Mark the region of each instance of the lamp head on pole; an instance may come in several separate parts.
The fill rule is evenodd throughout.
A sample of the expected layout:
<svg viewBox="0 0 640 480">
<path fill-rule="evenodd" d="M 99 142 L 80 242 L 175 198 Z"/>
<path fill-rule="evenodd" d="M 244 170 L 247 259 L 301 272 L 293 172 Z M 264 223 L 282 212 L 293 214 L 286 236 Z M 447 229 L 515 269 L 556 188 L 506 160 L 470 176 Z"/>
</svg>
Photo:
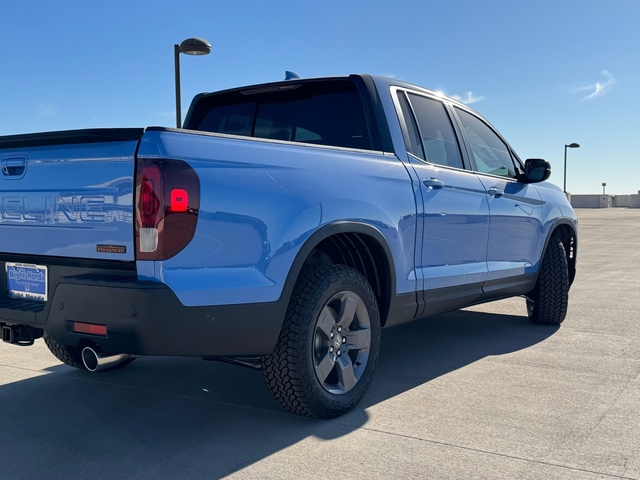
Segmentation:
<svg viewBox="0 0 640 480">
<path fill-rule="evenodd" d="M 566 148 L 580 148 L 580 145 L 577 143 L 573 143 L 565 145 Z"/>
<path fill-rule="evenodd" d="M 182 42 L 179 46 L 180 52 L 189 55 L 206 55 L 210 53 L 212 48 L 210 43 L 204 39 L 198 38 L 188 38 Z"/>
</svg>

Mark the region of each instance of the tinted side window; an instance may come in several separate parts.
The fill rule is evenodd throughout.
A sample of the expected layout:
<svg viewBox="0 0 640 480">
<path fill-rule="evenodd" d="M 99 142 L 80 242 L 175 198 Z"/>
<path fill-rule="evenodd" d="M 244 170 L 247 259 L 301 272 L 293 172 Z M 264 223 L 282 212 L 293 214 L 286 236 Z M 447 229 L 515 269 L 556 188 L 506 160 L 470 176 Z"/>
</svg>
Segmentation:
<svg viewBox="0 0 640 480">
<path fill-rule="evenodd" d="M 516 178 L 516 167 L 507 146 L 494 131 L 478 118 L 465 111 L 456 108 L 456 111 L 464 128 L 467 140 L 471 149 L 471 154 L 475 162 L 477 171 L 484 173 L 512 178 Z"/>
<path fill-rule="evenodd" d="M 442 102 L 418 95 L 409 94 L 410 102 L 416 117 L 427 162 L 458 168 L 463 168 L 463 164 L 459 146 L 451 121 Z"/>
<path fill-rule="evenodd" d="M 419 131 L 418 131 L 417 126 L 407 99 L 404 93 L 400 91 L 397 92 L 398 100 L 401 109 L 402 119 L 404 120 L 406 128 L 405 135 L 405 146 L 408 152 L 421 159 L 425 160 L 424 152 Z"/>
<path fill-rule="evenodd" d="M 361 97 L 356 85 L 349 81 L 315 82 L 293 85 L 286 89 L 254 92 L 250 91 L 240 92 L 236 91 L 211 95 L 202 99 L 193 114 L 196 130 L 241 135 L 280 140 L 362 149 L 372 149 L 372 143 Z"/>
</svg>

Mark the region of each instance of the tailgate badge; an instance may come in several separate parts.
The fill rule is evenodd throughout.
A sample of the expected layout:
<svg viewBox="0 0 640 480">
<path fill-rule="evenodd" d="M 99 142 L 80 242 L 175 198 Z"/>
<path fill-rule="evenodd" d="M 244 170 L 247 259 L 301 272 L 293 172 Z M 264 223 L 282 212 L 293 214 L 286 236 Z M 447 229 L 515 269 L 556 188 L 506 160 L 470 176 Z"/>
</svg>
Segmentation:
<svg viewBox="0 0 640 480">
<path fill-rule="evenodd" d="M 126 252 L 126 246 L 120 245 L 104 245 L 98 244 L 96 247 L 97 252 L 101 253 L 116 254 L 125 254 Z"/>
</svg>

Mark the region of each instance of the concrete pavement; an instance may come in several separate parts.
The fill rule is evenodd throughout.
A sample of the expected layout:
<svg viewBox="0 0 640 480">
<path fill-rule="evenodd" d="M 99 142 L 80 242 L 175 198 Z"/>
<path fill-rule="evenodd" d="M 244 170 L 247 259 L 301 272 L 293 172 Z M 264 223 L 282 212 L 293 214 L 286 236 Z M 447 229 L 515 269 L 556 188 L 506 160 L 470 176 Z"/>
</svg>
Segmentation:
<svg viewBox="0 0 640 480">
<path fill-rule="evenodd" d="M 0 479 L 153 479 L 204 478 L 341 479 L 406 478 L 445 479 L 640 479 L 640 210 L 618 209 L 588 210 L 577 210 L 580 221 L 579 272 L 571 292 L 568 318 L 560 328 L 529 324 L 523 299 L 512 299 L 452 313 L 383 331 L 383 348 L 373 385 L 358 409 L 333 421 L 316 421 L 287 414 L 271 398 L 259 372 L 190 358 L 141 358 L 123 370 L 90 374 L 59 364 L 40 340 L 30 349 L 0 344 Z"/>
</svg>

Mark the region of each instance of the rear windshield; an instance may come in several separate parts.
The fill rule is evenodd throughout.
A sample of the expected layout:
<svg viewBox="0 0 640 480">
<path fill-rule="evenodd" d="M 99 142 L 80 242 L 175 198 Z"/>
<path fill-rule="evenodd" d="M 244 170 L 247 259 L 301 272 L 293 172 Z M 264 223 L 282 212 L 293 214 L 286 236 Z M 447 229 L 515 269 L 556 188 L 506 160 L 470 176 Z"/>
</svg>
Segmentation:
<svg viewBox="0 0 640 480">
<path fill-rule="evenodd" d="M 304 83 L 281 84 L 277 86 L 207 95 L 198 101 L 185 128 L 210 132 L 333 146 L 362 149 L 372 149 L 372 145 L 362 101 L 356 85 L 352 81 L 346 80 L 328 80 Z"/>
</svg>

